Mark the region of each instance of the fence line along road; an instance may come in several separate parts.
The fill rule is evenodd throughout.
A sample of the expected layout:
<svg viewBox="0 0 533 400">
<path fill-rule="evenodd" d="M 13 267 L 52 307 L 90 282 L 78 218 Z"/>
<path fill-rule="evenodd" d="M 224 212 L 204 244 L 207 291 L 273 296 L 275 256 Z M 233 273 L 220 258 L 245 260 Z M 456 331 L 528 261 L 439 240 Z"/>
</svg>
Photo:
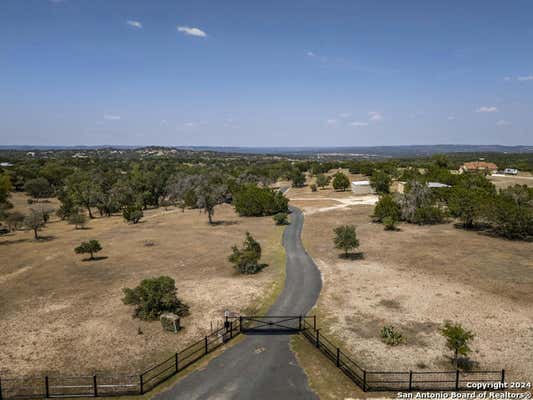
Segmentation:
<svg viewBox="0 0 533 400">
<path fill-rule="evenodd" d="M 315 316 L 241 316 L 226 319 L 223 327 L 137 375 L 117 374 L 103 374 L 79 376 L 30 376 L 15 378 L 0 378 L 0 400 L 66 397 L 104 397 L 130 395 L 142 395 L 207 355 L 241 333 L 270 335 L 274 333 L 281 334 L 299 333 L 309 340 L 314 346 L 341 370 L 358 386 L 364 391 L 421 391 L 472 390 L 471 384 L 480 383 L 505 383 L 505 370 L 491 371 L 368 371 L 318 330 Z"/>
</svg>

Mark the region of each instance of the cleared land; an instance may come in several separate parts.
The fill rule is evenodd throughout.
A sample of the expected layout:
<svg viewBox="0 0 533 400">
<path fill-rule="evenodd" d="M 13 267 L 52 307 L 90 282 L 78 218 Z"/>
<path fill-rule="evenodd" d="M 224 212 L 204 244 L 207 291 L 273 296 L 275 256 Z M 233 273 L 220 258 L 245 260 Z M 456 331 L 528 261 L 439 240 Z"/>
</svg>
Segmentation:
<svg viewBox="0 0 533 400">
<path fill-rule="evenodd" d="M 371 222 L 372 206 L 358 205 L 319 213 L 307 212 L 303 232 L 304 245 L 315 260 L 323 275 L 324 284 L 317 308 L 324 334 L 331 335 L 368 368 L 382 370 L 401 370 L 448 369 L 452 367 L 445 355 L 449 354 L 438 330 L 445 319 L 460 322 L 476 334 L 471 357 L 481 369 L 504 368 L 509 369 L 510 379 L 529 378 L 533 375 L 533 361 L 530 356 L 533 348 L 533 243 L 515 242 L 457 229 L 451 223 L 433 226 L 400 225 L 401 232 L 385 232 L 382 225 Z M 360 242 L 360 255 L 353 260 L 341 259 L 332 242 L 333 228 L 342 224 L 355 224 Z M 407 338 L 407 344 L 394 347 L 387 346 L 379 339 L 379 332 L 384 325 L 393 325 L 401 330 Z M 306 209 L 308 202 L 299 197 L 290 203 Z M 326 197 L 331 197 L 326 191 L 319 191 Z"/>
<path fill-rule="evenodd" d="M 208 331 L 212 321 L 220 321 L 225 309 L 238 312 L 257 307 L 269 299 L 283 281 L 284 252 L 281 243 L 282 228 L 275 226 L 271 218 L 241 218 L 236 215 L 230 205 L 217 206 L 215 217 L 216 226 L 208 226 L 206 215 L 197 210 L 157 209 L 145 212 L 145 218 L 138 225 L 128 225 L 118 216 L 91 220 L 85 230 L 75 230 L 73 226 L 54 219 L 42 233 L 44 240 L 34 241 L 32 232 L 18 232 L 0 238 L 1 264 L 0 269 L 0 375 L 15 375 L 57 371 L 70 374 L 110 370 L 132 372 L 171 351 L 182 348 Z M 175 279 L 179 297 L 190 306 L 191 315 L 182 319 L 183 330 L 176 334 L 163 332 L 159 322 L 145 322 L 132 318 L 132 307 L 122 304 L 122 287 L 135 287 L 143 278 L 166 275 Z M 263 247 L 263 261 L 270 265 L 257 275 L 243 276 L 236 274 L 227 259 L 232 245 L 241 243 L 246 231 L 250 231 Z M 104 250 L 97 255 L 106 258 L 91 262 L 84 261 L 72 251 L 81 241 L 94 238 L 101 242 Z M 27 207 L 23 196 L 15 195 L 11 200 L 19 210 Z"/>
</svg>

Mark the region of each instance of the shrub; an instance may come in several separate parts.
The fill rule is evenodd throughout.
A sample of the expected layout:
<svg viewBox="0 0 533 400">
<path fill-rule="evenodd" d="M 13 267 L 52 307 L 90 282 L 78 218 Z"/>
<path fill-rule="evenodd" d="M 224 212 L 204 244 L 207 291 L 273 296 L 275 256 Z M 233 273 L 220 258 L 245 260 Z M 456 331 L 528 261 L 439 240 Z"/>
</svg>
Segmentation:
<svg viewBox="0 0 533 400">
<path fill-rule="evenodd" d="M 345 174 L 341 172 L 337 172 L 334 176 L 332 184 L 334 189 L 336 190 L 340 190 L 344 191 L 350 186 L 350 182 L 348 178 Z"/>
<path fill-rule="evenodd" d="M 384 218 L 389 217 L 396 221 L 400 220 L 401 212 L 400 205 L 394 200 L 393 196 L 389 194 L 386 194 L 381 196 L 374 209 L 373 218 L 375 222 L 383 222 Z"/>
<path fill-rule="evenodd" d="M 316 185 L 322 189 L 329 185 L 331 179 L 332 178 L 323 174 L 318 174 L 316 178 Z"/>
<path fill-rule="evenodd" d="M 135 288 L 123 288 L 124 295 L 123 302 L 128 305 L 136 305 L 133 316 L 145 320 L 157 320 L 162 313 L 168 312 L 183 316 L 188 315 L 189 311 L 189 307 L 178 298 L 174 279 L 167 276 L 159 276 L 161 277 L 145 279 Z"/>
<path fill-rule="evenodd" d="M 533 236 L 533 190 L 529 189 L 525 186 L 516 185 L 503 190 L 494 197 L 492 202 L 486 211 L 487 217 L 491 224 L 496 234 L 509 239 L 526 239 L 530 236 Z"/>
<path fill-rule="evenodd" d="M 335 235 L 334 240 L 335 247 L 338 249 L 344 250 L 346 256 L 348 256 L 350 250 L 357 248 L 359 244 L 356 233 L 356 229 L 354 225 L 345 225 L 337 227 L 333 230 Z"/>
<path fill-rule="evenodd" d="M 96 253 L 102 250 L 102 248 L 100 244 L 97 240 L 91 240 L 87 242 L 83 242 L 77 247 L 75 249 L 76 254 L 90 254 L 89 260 L 94 260 L 94 253 Z"/>
<path fill-rule="evenodd" d="M 292 186 L 295 187 L 300 187 L 304 186 L 305 182 L 305 175 L 299 170 L 295 168 L 291 172 L 289 177 L 292 182 Z"/>
<path fill-rule="evenodd" d="M 397 221 L 392 218 L 393 217 L 388 216 L 383 219 L 384 229 L 388 231 L 392 231 L 396 230 L 396 223 Z"/>
<path fill-rule="evenodd" d="M 243 186 L 233 194 L 233 204 L 237 213 L 241 216 L 261 216 L 274 215 L 278 213 L 288 213 L 288 199 L 280 192 L 276 192 L 270 188 L 261 188 L 253 184 Z"/>
<path fill-rule="evenodd" d="M 46 197 L 50 195 L 52 191 L 48 180 L 42 177 L 37 178 L 26 181 L 24 187 L 24 191 L 30 195 L 35 198 L 39 198 Z"/>
<path fill-rule="evenodd" d="M 474 337 L 473 333 L 463 328 L 462 325 L 457 323 L 453 324 L 451 322 L 447 321 L 441 329 L 441 333 L 446 339 L 446 345 L 453 353 L 453 363 L 455 367 L 457 367 L 458 355 L 468 356 L 471 351 L 469 344 Z"/>
<path fill-rule="evenodd" d="M 310 188 L 312 192 L 316 192 L 317 190 L 317 186 L 316 184 L 312 184 L 311 183 Z"/>
<path fill-rule="evenodd" d="M 123 211 L 123 218 L 128 222 L 132 222 L 130 223 L 136 224 L 140 221 L 143 216 L 143 212 L 141 208 L 137 206 L 127 206 Z"/>
<path fill-rule="evenodd" d="M 246 232 L 246 237 L 242 247 L 240 250 L 235 244 L 232 248 L 232 253 L 228 258 L 230 262 L 234 264 L 234 268 L 241 274 L 255 274 L 266 266 L 263 264 L 258 264 L 261 257 L 261 245 L 251 236 L 249 232 Z"/>
<path fill-rule="evenodd" d="M 287 225 L 288 223 L 288 214 L 286 213 L 278 213 L 273 216 L 274 222 L 275 220 L 276 225 Z"/>
<path fill-rule="evenodd" d="M 405 337 L 401 334 L 401 332 L 397 330 L 392 326 L 384 326 L 381 330 L 380 334 L 382 341 L 388 345 L 393 346 L 399 345 L 405 341 Z"/>
<path fill-rule="evenodd" d="M 87 219 L 84 214 L 78 211 L 79 212 L 72 213 L 68 218 L 68 223 L 72 225 L 75 225 L 75 229 L 79 229 L 83 228 L 87 221 Z"/>
<path fill-rule="evenodd" d="M 439 208 L 435 206 L 423 206 L 425 207 L 420 207 L 415 210 L 414 216 L 412 222 L 419 225 L 427 225 L 443 223 L 446 217 L 445 213 Z"/>
</svg>

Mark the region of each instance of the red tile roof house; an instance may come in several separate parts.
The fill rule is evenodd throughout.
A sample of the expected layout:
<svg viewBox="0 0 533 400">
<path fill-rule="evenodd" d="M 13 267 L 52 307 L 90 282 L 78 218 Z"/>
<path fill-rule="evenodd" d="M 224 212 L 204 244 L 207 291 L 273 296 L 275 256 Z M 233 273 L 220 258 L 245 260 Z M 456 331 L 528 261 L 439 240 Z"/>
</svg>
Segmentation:
<svg viewBox="0 0 533 400">
<path fill-rule="evenodd" d="M 498 168 L 497 168 L 496 164 L 489 162 L 479 161 L 476 161 L 472 162 L 467 162 L 463 164 L 460 168 L 460 172 L 470 172 L 483 171 L 489 173 L 496 172 Z"/>
</svg>

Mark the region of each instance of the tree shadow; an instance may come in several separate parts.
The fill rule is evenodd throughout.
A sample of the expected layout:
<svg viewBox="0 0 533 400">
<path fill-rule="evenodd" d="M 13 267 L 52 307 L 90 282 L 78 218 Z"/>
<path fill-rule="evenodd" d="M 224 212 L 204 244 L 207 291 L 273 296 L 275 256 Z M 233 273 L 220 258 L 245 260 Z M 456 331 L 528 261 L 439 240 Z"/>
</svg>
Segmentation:
<svg viewBox="0 0 533 400">
<path fill-rule="evenodd" d="M 240 222 L 238 221 L 233 220 L 231 221 L 214 221 L 209 225 L 216 226 L 230 226 L 240 224 Z"/>
<path fill-rule="evenodd" d="M 339 258 L 352 261 L 356 260 L 360 260 L 364 259 L 364 253 L 360 252 L 356 252 L 358 253 L 351 253 L 345 254 L 347 253 L 341 253 L 339 256 Z"/>
<path fill-rule="evenodd" d="M 457 369 L 459 369 L 463 371 L 471 371 L 479 368 L 479 362 L 473 360 L 468 357 L 458 357 L 457 362 Z M 454 366 L 453 359 L 453 358 L 449 356 L 446 356 L 446 358 L 452 366 L 453 364 Z"/>
<path fill-rule="evenodd" d="M 57 238 L 56 236 L 52 235 L 44 235 L 46 236 L 41 235 L 34 241 L 41 242 L 46 242 L 51 241 Z"/>
<path fill-rule="evenodd" d="M 24 239 L 19 239 L 6 241 L 2 241 L 0 242 L 0 246 L 5 246 L 10 245 L 27 242 L 30 240 L 26 238 L 22 238 Z"/>
<path fill-rule="evenodd" d="M 88 258 L 82 259 L 82 262 L 88 262 L 104 260 L 108 258 L 108 256 L 96 256 L 91 259 L 92 258 Z"/>
</svg>

